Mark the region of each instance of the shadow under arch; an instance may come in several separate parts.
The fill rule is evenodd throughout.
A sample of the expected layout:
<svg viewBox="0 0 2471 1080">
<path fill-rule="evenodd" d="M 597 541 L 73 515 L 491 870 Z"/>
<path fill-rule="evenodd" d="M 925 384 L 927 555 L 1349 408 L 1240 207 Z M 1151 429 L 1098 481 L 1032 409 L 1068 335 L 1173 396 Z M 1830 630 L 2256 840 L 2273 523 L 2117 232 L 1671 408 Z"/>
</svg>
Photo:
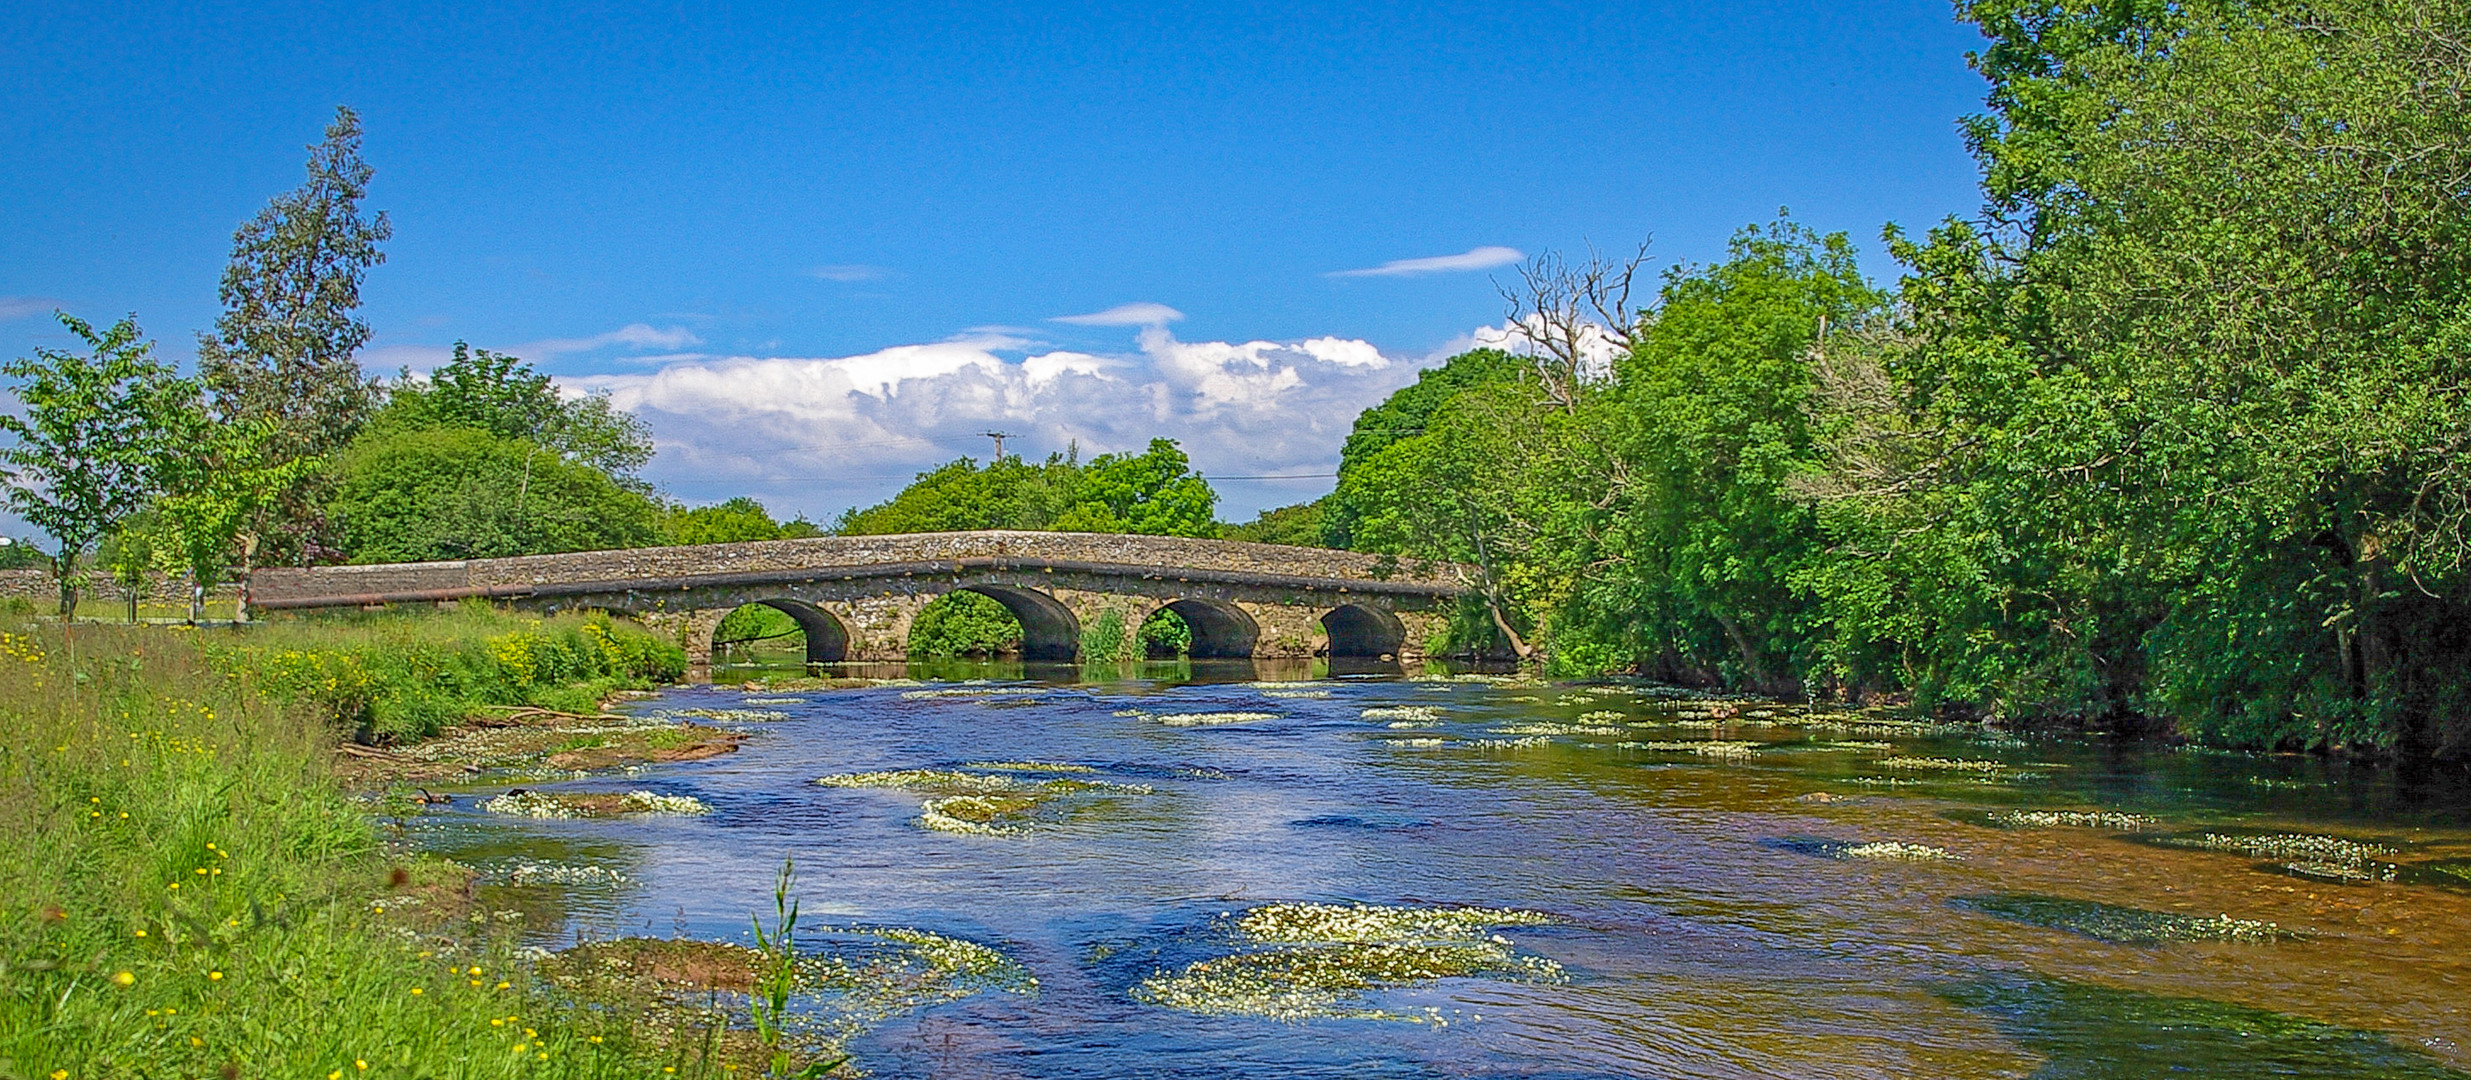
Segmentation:
<svg viewBox="0 0 2471 1080">
<path fill-rule="evenodd" d="M 1328 639 L 1328 656 L 1332 658 L 1360 658 L 1387 659 L 1396 657 L 1405 636 L 1404 627 L 1392 613 L 1352 603 L 1342 605 L 1324 614 L 1320 620 Z"/>
<path fill-rule="evenodd" d="M 1259 635 L 1258 623 L 1247 613 L 1232 603 L 1185 597 L 1161 606 L 1182 618 L 1192 633 L 1186 655 L 1197 660 L 1247 659 L 1253 656 Z"/>
<path fill-rule="evenodd" d="M 1078 659 L 1080 640 L 1078 620 L 1063 603 L 1044 593 L 1010 586 L 985 584 L 965 586 L 956 591 L 972 592 L 997 601 L 1011 613 L 1022 628 L 1021 659 L 1030 662 L 1070 662 Z"/>
<path fill-rule="evenodd" d="M 837 617 L 815 604 L 795 599 L 775 598 L 753 601 L 788 615 L 801 629 L 805 644 L 805 662 L 809 664 L 839 663 L 847 659 L 849 639 L 846 629 Z M 716 640 L 713 644 L 717 648 L 720 643 Z"/>
</svg>

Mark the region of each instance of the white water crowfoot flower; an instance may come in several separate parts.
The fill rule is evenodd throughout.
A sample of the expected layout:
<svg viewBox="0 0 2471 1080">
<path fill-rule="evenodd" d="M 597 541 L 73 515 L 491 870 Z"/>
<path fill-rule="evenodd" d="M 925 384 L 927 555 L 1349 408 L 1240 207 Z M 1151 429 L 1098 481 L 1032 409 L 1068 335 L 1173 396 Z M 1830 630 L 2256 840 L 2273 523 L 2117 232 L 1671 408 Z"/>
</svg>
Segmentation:
<svg viewBox="0 0 2471 1080">
<path fill-rule="evenodd" d="M 1256 1016 L 1291 1021 L 1334 1018 L 1427 1021 L 1429 1016 L 1376 1009 L 1361 1000 L 1365 993 L 1448 977 L 1489 977 L 1558 982 L 1567 976 L 1551 959 L 1516 952 L 1509 939 L 1490 932 L 1496 926 L 1547 924 L 1555 920 L 1540 913 L 1511 909 L 1390 907 L 1361 904 L 1268 904 L 1248 910 L 1229 925 L 1239 943 L 1267 947 L 1194 963 L 1174 972 L 1157 972 L 1131 989 L 1135 1001 L 1200 1014 Z"/>
<path fill-rule="evenodd" d="M 1036 780 L 1007 775 L 984 775 L 954 770 L 912 769 L 831 775 L 814 782 L 829 787 L 899 789 L 928 795 L 916 824 L 933 831 L 976 836 L 1020 836 L 1032 832 L 1050 803 L 1081 795 L 1153 795 L 1151 786 L 1072 777 Z M 989 762 L 969 767 L 1006 772 L 1095 773 L 1087 766 L 1015 762 Z"/>
</svg>

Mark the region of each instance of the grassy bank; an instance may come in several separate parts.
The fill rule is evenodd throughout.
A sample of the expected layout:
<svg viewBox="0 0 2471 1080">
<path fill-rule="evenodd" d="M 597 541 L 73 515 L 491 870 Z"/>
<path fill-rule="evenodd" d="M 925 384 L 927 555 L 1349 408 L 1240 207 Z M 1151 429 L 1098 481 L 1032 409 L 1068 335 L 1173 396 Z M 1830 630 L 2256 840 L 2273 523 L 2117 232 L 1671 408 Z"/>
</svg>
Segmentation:
<svg viewBox="0 0 2471 1080">
<path fill-rule="evenodd" d="M 642 632 L 579 619 L 541 622 L 467 610 L 413 619 L 376 616 L 261 626 L 239 634 L 79 625 L 72 635 L 0 617 L 0 910 L 0 1078 L 141 1077 L 571 1077 L 696 1075 L 695 1059 L 635 1041 L 630 1008 L 563 1002 L 535 987 L 509 947 L 472 931 L 458 941 L 384 912 L 389 896 L 429 875 L 390 856 L 372 819 L 335 782 L 329 761 L 338 735 L 414 736 L 483 703 L 575 704 L 610 686 L 659 678 L 676 667 L 674 651 Z"/>
<path fill-rule="evenodd" d="M 283 619 L 252 626 L 243 634 L 201 633 L 196 647 L 209 664 L 275 701 L 296 706 L 361 742 L 403 742 L 429 737 L 484 706 L 529 706 L 588 713 L 615 690 L 642 688 L 680 678 L 686 670 L 686 654 L 675 645 L 636 626 L 599 616 L 534 619 L 508 615 L 476 602 L 451 611 L 330 614 Z"/>
</svg>

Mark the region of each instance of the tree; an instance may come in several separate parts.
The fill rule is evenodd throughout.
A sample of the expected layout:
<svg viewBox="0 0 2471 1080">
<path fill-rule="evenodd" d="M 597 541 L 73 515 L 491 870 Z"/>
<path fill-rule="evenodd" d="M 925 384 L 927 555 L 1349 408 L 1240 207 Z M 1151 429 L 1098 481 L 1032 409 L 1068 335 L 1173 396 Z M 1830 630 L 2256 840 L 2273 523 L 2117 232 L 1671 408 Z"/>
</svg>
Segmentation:
<svg viewBox="0 0 2471 1080">
<path fill-rule="evenodd" d="M 665 510 L 662 526 L 666 542 L 681 545 L 727 543 L 822 536 L 822 530 L 804 519 L 777 523 L 759 501 L 742 495 L 712 506 L 691 508 L 671 507 Z"/>
<path fill-rule="evenodd" d="M 1325 502 L 1317 500 L 1263 510 L 1250 522 L 1221 525 L 1221 538 L 1237 541 L 1311 547 L 1323 546 Z"/>
<path fill-rule="evenodd" d="M 1083 465 L 1075 451 L 1032 464 L 1010 455 L 982 468 L 966 457 L 924 473 L 885 503 L 844 513 L 834 529 L 843 535 L 1007 529 L 1143 533 L 1157 535 L 1216 536 L 1219 528 L 1213 517 L 1216 495 L 1205 479 L 1190 471 L 1189 462 L 1172 440 L 1156 439 L 1139 455 L 1102 455 Z"/>
<path fill-rule="evenodd" d="M 189 585 L 189 622 L 201 620 L 205 593 L 232 574 L 236 565 L 241 594 L 235 618 L 248 619 L 248 586 L 269 517 L 284 494 L 300 485 L 305 474 L 325 467 L 319 459 L 276 460 L 273 447 L 278 433 L 271 419 L 215 422 L 200 401 L 193 398 L 184 407 L 171 410 L 172 451 L 165 461 L 168 482 L 153 506 L 150 552 L 158 570 L 186 575 Z"/>
<path fill-rule="evenodd" d="M 2471 633 L 2471 366 L 2471 186 L 2471 59 L 2458 34 L 2471 12 L 2461 0 L 2147 4 L 1982 0 L 1961 8 L 1991 39 L 1974 64 L 1990 82 L 1989 110 L 1966 127 L 1985 179 L 1983 213 L 1893 245 L 1908 267 L 1900 325 L 1831 360 L 1821 419 L 1831 459 L 1810 485 L 1837 556 L 1815 580 L 1835 615 L 1846 661 L 1875 665 L 1890 656 L 1922 697 L 1996 711 L 2125 722 L 2156 715 L 2195 733 L 2264 745 L 2405 747 L 2437 754 L 2471 749 Z"/>
<path fill-rule="evenodd" d="M 125 593 L 128 622 L 138 623 L 141 597 L 149 584 L 155 561 L 155 521 L 152 509 L 142 509 L 123 520 L 97 544 L 96 563 L 108 573 Z"/>
<path fill-rule="evenodd" d="M 24 417 L 0 416 L 0 430 L 15 437 L 15 444 L 0 451 L 0 480 L 5 480 L 7 506 L 55 540 L 53 563 L 63 620 L 75 618 L 79 557 L 146 504 L 158 488 L 157 462 L 163 450 L 163 416 L 184 391 L 172 368 L 155 360 L 132 315 L 99 334 L 87 322 L 60 312 L 59 323 L 86 345 L 86 353 L 38 348 L 33 359 L 19 358 L 0 366 L 0 374 L 21 381 L 15 392 L 25 411 Z"/>
<path fill-rule="evenodd" d="M 1059 531 L 1104 532 L 1203 537 L 1214 537 L 1219 533 L 1214 514 L 1216 495 L 1205 479 L 1190 470 L 1189 461 L 1173 440 L 1152 439 L 1146 451 L 1138 455 L 1102 455 L 1089 462 L 1071 504 L 1050 526 Z"/>
<path fill-rule="evenodd" d="M 660 509 L 651 499 L 587 465 L 544 454 L 534 445 L 468 427 L 382 433 L 357 441 L 337 459 L 331 472 L 335 493 L 329 504 L 344 549 L 359 563 L 460 559 L 646 546 L 660 540 Z"/>
<path fill-rule="evenodd" d="M 1416 381 L 1360 414 L 1341 450 L 1338 490 L 1323 500 L 1321 544 L 1342 549 L 1355 547 L 1358 522 L 1372 508 L 1365 500 L 1380 500 L 1379 490 L 1368 485 L 1347 483 L 1350 471 L 1393 443 L 1422 434 L 1431 417 L 1467 390 L 1518 383 L 1529 377 L 1529 362 L 1503 350 L 1485 348 L 1458 354 L 1419 374 Z"/>
<path fill-rule="evenodd" d="M 282 461 L 329 456 L 353 439 L 369 414 L 375 392 L 353 355 L 370 336 L 370 327 L 356 316 L 364 275 L 385 258 L 379 246 L 392 235 L 385 213 L 364 219 L 359 209 L 374 171 L 360 158 L 361 126 L 356 112 L 340 106 L 321 143 L 311 146 L 304 185 L 276 198 L 234 234 L 232 257 L 219 286 L 223 310 L 212 333 L 199 335 L 198 368 L 223 420 L 270 420 L 275 427 L 274 457 Z M 304 488 L 286 494 L 277 517 L 285 542 L 305 545 L 318 526 L 314 493 L 305 486 L 316 473 L 303 473 Z"/>
<path fill-rule="evenodd" d="M 651 460 L 653 449 L 648 429 L 639 418 L 613 408 L 606 394 L 562 396 L 548 377 L 517 357 L 456 342 L 451 360 L 422 381 L 408 374 L 387 388 L 386 403 L 371 419 L 370 428 L 380 431 L 423 430 L 442 427 L 466 427 L 533 444 L 569 460 L 600 469 L 622 483 L 636 485 L 635 473 Z"/>
<path fill-rule="evenodd" d="M 1788 482 L 1811 467 L 1814 457 L 1805 408 L 1811 384 L 1810 351 L 1824 338 L 1876 313 L 1885 298 L 1862 279 L 1848 239 L 1782 221 L 1737 232 L 1722 264 L 1668 270 L 1651 320 L 1643 321 L 1628 353 L 1617 361 L 1613 386 L 1599 405 L 1622 481 L 1607 490 L 1600 528 L 1572 539 L 1582 545 L 1576 557 L 1589 565 L 1564 624 L 1564 649 L 1583 625 L 1603 647 L 1633 651 L 1631 662 L 1666 679 L 1718 681 L 1767 693 L 1798 693 L 1820 633 L 1819 616 L 1795 577 L 1821 555 L 1821 538 L 1811 505 L 1788 491 Z"/>
</svg>

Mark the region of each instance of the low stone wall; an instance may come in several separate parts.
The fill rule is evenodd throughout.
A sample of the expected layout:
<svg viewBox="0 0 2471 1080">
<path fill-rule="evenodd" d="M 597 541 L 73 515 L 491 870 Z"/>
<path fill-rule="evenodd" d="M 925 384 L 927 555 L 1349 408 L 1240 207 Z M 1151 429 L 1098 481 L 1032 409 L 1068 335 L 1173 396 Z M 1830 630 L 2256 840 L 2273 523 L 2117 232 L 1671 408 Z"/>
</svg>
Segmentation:
<svg viewBox="0 0 2471 1080">
<path fill-rule="evenodd" d="M 0 598 L 21 598 L 29 600 L 41 611 L 56 611 L 57 587 L 50 569 L 0 570 Z M 127 593 L 121 584 L 105 572 L 89 570 L 82 573 L 81 606 L 92 604 L 126 605 Z M 142 603 L 185 606 L 188 600 L 188 585 L 184 578 L 159 575 L 149 576 L 149 584 L 140 597 Z M 210 596 L 220 598 L 236 595 L 237 589 L 229 585 L 210 590 Z"/>
</svg>

